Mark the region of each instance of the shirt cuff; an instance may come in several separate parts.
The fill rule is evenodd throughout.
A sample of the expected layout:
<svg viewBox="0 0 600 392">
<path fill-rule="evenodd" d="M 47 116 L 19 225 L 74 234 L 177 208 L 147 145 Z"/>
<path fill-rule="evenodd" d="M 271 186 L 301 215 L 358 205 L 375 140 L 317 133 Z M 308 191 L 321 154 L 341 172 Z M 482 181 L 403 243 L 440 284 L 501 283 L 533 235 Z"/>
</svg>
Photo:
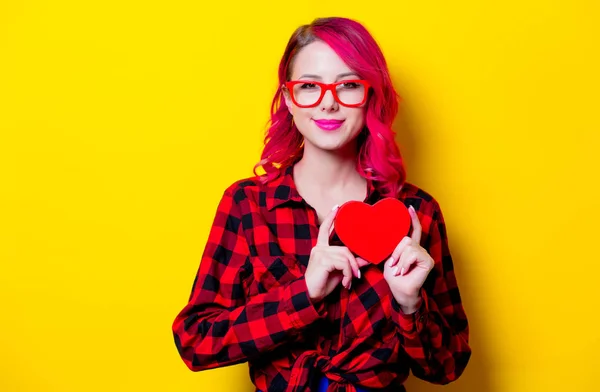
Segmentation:
<svg viewBox="0 0 600 392">
<path fill-rule="evenodd" d="M 423 330 L 426 326 L 428 318 L 429 309 L 428 296 L 425 289 L 421 288 L 420 293 L 422 300 L 420 305 L 416 312 L 409 314 L 405 314 L 398 303 L 392 295 L 392 317 L 395 322 L 401 331 L 408 336 L 411 336 Z"/>
<path fill-rule="evenodd" d="M 284 308 L 293 326 L 300 328 L 304 327 L 312 323 L 318 319 L 326 316 L 327 313 L 324 300 L 317 304 L 313 303 L 309 296 L 305 278 L 305 276 L 303 276 L 293 281 L 286 287 L 284 297 Z"/>
</svg>

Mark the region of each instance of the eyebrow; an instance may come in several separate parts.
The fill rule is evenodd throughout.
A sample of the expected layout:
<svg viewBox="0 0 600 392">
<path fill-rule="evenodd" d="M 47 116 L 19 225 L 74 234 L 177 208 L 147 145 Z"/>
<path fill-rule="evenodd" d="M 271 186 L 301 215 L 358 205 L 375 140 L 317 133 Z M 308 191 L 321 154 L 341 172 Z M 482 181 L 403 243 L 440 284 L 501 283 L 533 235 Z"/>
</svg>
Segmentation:
<svg viewBox="0 0 600 392">
<path fill-rule="evenodd" d="M 320 80 L 322 79 L 321 76 L 312 74 L 305 74 L 301 76 L 300 75 L 299 79 L 307 78 L 308 79 L 316 79 Z M 338 74 L 336 80 L 345 77 L 350 76 L 354 76 L 359 77 L 357 76 L 359 75 L 354 72 L 348 72 L 350 73 L 346 73 Z"/>
</svg>

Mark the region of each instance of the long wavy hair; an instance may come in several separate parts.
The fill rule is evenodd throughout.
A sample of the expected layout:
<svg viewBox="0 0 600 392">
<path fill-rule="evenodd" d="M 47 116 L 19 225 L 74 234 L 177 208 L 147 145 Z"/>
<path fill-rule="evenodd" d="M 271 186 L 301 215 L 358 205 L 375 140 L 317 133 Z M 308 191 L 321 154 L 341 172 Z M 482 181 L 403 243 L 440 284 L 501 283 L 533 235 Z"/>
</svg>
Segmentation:
<svg viewBox="0 0 600 392">
<path fill-rule="evenodd" d="M 336 17 L 315 19 L 312 23 L 300 26 L 291 36 L 280 62 L 278 73 L 279 85 L 271 105 L 271 115 L 265 135 L 264 146 L 260 161 L 254 166 L 254 173 L 264 183 L 279 177 L 286 168 L 299 160 L 303 156 L 304 139 L 293 122 L 293 117 L 285 104 L 282 86 L 290 77 L 294 58 L 300 49 L 317 40 L 323 41 L 330 46 L 347 65 L 370 83 L 371 87 L 368 98 L 366 110 L 365 127 L 358 136 L 357 171 L 365 178 L 372 180 L 374 185 L 383 197 L 396 197 L 406 178 L 406 173 L 402 157 L 394 139 L 395 134 L 391 127 L 398 110 L 398 105 L 401 98 L 393 87 L 385 59 L 381 50 L 375 40 L 363 25 L 351 19 Z M 258 176 L 257 171 L 261 166 L 265 174 Z"/>
</svg>

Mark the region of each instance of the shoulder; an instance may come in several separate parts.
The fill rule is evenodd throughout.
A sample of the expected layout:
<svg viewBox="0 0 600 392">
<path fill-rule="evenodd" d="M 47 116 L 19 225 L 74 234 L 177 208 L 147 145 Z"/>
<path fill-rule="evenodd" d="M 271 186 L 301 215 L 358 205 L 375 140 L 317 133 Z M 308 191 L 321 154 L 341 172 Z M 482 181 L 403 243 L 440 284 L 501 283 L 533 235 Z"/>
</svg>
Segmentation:
<svg viewBox="0 0 600 392">
<path fill-rule="evenodd" d="M 407 207 L 412 204 L 415 209 L 423 232 L 422 242 L 424 247 L 428 249 L 431 245 L 432 233 L 443 238 L 447 238 L 446 225 L 440 205 L 437 199 L 428 191 L 412 183 L 405 182 L 400 193 L 400 197 Z"/>
<path fill-rule="evenodd" d="M 435 220 L 439 220 L 443 219 L 439 202 L 429 191 L 413 183 L 405 182 L 402 187 L 399 196 L 406 206 L 412 205 L 418 213 L 418 214 Z"/>
<path fill-rule="evenodd" d="M 257 176 L 247 177 L 238 179 L 233 182 L 227 186 L 224 191 L 224 196 L 232 197 L 237 204 L 249 198 L 252 199 L 258 199 L 260 194 L 264 192 L 265 186 Z"/>
</svg>

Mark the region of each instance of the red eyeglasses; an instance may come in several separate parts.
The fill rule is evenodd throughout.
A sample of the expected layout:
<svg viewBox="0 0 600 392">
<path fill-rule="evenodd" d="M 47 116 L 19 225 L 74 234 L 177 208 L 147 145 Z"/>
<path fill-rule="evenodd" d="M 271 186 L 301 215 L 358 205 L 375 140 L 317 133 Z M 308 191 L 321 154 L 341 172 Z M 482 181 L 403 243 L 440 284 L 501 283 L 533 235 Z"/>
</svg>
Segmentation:
<svg viewBox="0 0 600 392">
<path fill-rule="evenodd" d="M 307 81 L 301 80 L 289 81 L 285 83 L 287 89 L 294 104 L 299 107 L 306 108 L 317 106 L 321 101 L 328 90 L 331 90 L 334 99 L 340 104 L 347 107 L 357 107 L 363 105 L 366 101 L 368 95 L 369 83 L 365 80 L 356 79 L 354 80 L 345 80 L 329 84 L 315 81 Z"/>
</svg>

